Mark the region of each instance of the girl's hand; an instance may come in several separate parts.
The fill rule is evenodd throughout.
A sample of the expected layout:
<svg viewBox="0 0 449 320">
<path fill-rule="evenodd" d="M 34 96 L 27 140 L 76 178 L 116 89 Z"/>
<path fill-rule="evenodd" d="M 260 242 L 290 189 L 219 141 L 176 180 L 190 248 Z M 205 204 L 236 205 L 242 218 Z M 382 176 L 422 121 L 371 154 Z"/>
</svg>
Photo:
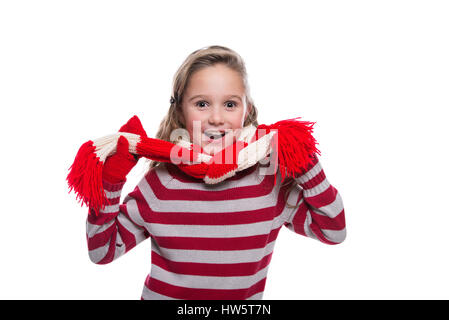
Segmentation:
<svg viewBox="0 0 449 320">
<path fill-rule="evenodd" d="M 106 159 L 103 169 L 103 179 L 111 183 L 118 183 L 126 181 L 126 176 L 136 164 L 140 157 L 129 153 L 129 141 L 122 135 L 118 140 L 116 153 Z M 137 134 L 141 136 L 148 137 L 137 116 L 133 116 L 125 125 L 120 128 L 119 132 L 125 132 Z"/>
<path fill-rule="evenodd" d="M 127 175 L 135 165 L 137 163 L 138 159 L 128 151 L 129 147 L 129 142 L 124 136 L 120 136 L 118 140 L 116 153 L 106 159 L 103 169 L 103 179 L 111 183 L 116 183 L 125 182 Z"/>
</svg>

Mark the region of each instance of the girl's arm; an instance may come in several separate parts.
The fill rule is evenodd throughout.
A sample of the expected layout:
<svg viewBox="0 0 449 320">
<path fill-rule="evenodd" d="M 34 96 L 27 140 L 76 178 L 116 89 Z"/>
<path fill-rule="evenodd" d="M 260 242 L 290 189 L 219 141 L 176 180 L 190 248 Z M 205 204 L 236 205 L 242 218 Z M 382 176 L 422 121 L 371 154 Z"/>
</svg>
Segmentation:
<svg viewBox="0 0 449 320">
<path fill-rule="evenodd" d="M 99 211 L 97 215 L 90 209 L 86 224 L 86 233 L 89 256 L 92 262 L 99 264 L 106 264 L 111 262 L 126 253 L 151 235 L 148 232 L 143 226 L 143 221 L 139 212 L 139 205 L 133 195 L 135 193 L 130 193 L 120 205 L 120 198 L 122 189 L 125 182 L 115 183 L 109 183 L 103 179 L 103 186 L 110 204 L 103 209 Z"/>
<path fill-rule="evenodd" d="M 342 199 L 337 189 L 329 183 L 316 155 L 313 164 L 309 166 L 308 170 L 300 176 L 294 178 L 302 189 L 297 191 L 297 197 L 295 194 L 295 204 L 299 204 L 286 221 L 285 226 L 291 230 L 299 234 L 316 239 L 327 244 L 337 244 L 343 242 L 346 236 L 345 215 Z"/>
<path fill-rule="evenodd" d="M 143 226 L 145 225 L 139 211 L 139 207 L 145 206 L 145 200 L 138 196 L 139 192 L 138 187 L 124 199 L 123 204 L 120 204 L 120 199 L 122 188 L 126 181 L 126 176 L 136 164 L 139 159 L 129 153 L 129 143 L 125 137 L 121 136 L 118 140 L 116 152 L 106 159 L 102 173 L 103 179 L 103 185 L 109 204 L 103 209 L 96 214 L 91 208 L 87 219 L 86 228 L 86 234 L 89 256 L 92 261 L 97 264 L 108 264 L 133 248 L 138 244 L 150 236 L 148 232 Z M 126 132 L 138 134 L 142 136 L 147 136 L 138 118 L 134 115 L 125 125 L 120 128 L 119 132 Z"/>
</svg>

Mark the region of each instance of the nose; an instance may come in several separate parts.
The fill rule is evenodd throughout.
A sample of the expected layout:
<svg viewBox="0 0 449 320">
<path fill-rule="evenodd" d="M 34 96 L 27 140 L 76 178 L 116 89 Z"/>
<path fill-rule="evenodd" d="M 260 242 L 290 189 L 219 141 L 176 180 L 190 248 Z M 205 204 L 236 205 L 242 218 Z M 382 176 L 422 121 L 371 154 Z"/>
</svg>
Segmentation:
<svg viewBox="0 0 449 320">
<path fill-rule="evenodd" d="M 222 110 L 219 110 L 222 108 L 211 108 L 211 110 L 208 121 L 210 125 L 222 125 L 224 122 L 224 115 L 222 114 Z"/>
</svg>

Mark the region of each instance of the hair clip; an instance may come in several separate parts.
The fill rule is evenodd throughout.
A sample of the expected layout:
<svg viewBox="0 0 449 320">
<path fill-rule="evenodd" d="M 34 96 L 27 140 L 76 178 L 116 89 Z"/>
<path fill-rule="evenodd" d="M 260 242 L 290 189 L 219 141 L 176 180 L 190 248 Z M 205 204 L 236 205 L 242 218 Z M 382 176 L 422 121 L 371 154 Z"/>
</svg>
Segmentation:
<svg viewBox="0 0 449 320">
<path fill-rule="evenodd" d="M 176 99 L 175 101 L 175 98 L 171 97 L 170 100 L 171 105 L 172 104 L 175 103 Z"/>
</svg>

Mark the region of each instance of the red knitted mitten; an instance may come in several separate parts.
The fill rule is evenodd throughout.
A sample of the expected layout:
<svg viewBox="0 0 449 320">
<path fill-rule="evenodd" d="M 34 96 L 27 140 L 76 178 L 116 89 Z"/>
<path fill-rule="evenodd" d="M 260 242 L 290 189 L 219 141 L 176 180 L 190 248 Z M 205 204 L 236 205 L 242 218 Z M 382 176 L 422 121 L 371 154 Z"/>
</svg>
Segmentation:
<svg viewBox="0 0 449 320">
<path fill-rule="evenodd" d="M 142 126 L 142 125 L 138 117 L 137 116 L 133 116 L 127 123 L 120 128 L 119 132 L 126 132 L 140 135 L 141 136 L 147 137 L 147 135 L 145 131 Z"/>
<path fill-rule="evenodd" d="M 129 143 L 127 139 L 123 136 L 121 136 L 118 141 L 117 146 L 117 151 L 111 156 L 106 159 L 103 169 L 102 175 L 104 180 L 110 183 L 116 183 L 125 182 L 127 175 L 135 165 L 137 163 L 137 159 L 128 151 L 129 147 Z"/>
<path fill-rule="evenodd" d="M 135 165 L 140 157 L 129 153 L 129 141 L 123 136 L 121 136 L 118 141 L 116 153 L 106 159 L 103 169 L 103 179 L 108 182 L 113 183 L 118 183 L 126 181 L 126 177 L 127 175 Z M 127 123 L 120 128 L 119 132 L 125 132 L 132 133 L 147 137 L 146 133 L 137 117 L 133 116 Z"/>
</svg>

